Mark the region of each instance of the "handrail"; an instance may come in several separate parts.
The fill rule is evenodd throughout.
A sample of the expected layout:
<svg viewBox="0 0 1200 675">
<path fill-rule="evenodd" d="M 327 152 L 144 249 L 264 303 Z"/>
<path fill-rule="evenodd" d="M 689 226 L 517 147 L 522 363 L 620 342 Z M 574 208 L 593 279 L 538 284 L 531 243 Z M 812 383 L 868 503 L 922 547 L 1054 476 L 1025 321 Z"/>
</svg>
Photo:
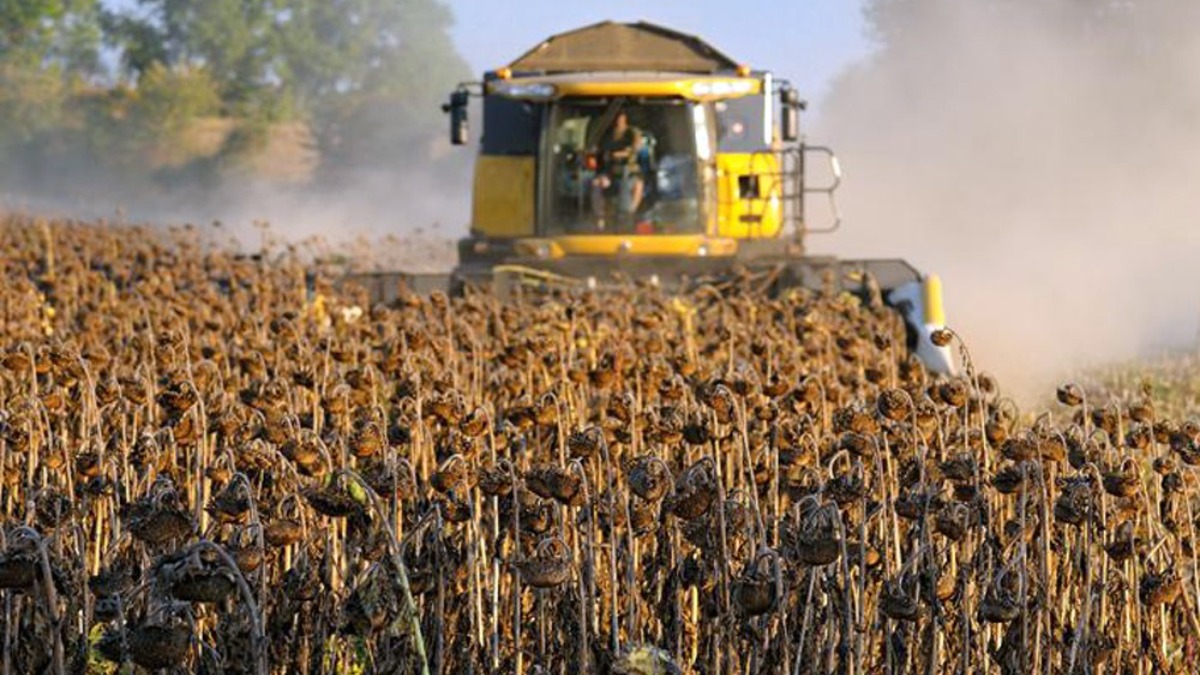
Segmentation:
<svg viewBox="0 0 1200 675">
<path fill-rule="evenodd" d="M 823 194 L 827 195 L 829 205 L 833 218 L 833 223 L 829 226 L 822 228 L 804 228 L 803 233 L 814 233 L 821 234 L 834 232 L 840 228 L 842 221 L 842 214 L 835 194 L 841 183 L 842 173 L 839 159 L 832 149 L 825 146 L 814 146 L 806 145 L 802 147 L 802 152 L 812 152 L 825 155 L 828 161 L 833 179 L 829 185 L 821 187 L 809 187 L 805 184 L 803 194 L 812 193 Z"/>
</svg>

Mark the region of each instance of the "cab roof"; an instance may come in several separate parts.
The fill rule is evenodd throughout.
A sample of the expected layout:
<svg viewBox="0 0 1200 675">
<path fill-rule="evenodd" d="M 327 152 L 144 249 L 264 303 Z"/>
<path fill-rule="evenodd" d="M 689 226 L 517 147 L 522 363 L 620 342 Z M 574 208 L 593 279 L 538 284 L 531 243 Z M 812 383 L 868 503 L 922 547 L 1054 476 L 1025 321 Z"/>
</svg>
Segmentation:
<svg viewBox="0 0 1200 675">
<path fill-rule="evenodd" d="M 607 21 L 552 36 L 513 61 L 508 67 L 512 72 L 552 74 L 602 71 L 613 72 L 670 72 L 692 74 L 712 74 L 736 70 L 740 64 L 699 38 L 646 22 L 622 23 Z"/>
</svg>

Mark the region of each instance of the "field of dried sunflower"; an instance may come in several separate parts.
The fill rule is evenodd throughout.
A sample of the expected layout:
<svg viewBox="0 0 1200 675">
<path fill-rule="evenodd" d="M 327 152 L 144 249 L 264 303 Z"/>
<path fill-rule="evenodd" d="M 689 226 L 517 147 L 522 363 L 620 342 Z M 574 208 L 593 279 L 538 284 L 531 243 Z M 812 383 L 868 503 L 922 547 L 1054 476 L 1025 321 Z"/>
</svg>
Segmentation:
<svg viewBox="0 0 1200 675">
<path fill-rule="evenodd" d="M 1158 414 L 1178 418 L 1200 418 L 1200 350 L 1180 350 L 1171 352 L 1165 352 L 1135 360 L 1112 363 L 1083 370 L 1078 381 L 1080 385 L 1086 387 L 1090 394 L 1109 400 L 1133 401 L 1148 398 L 1154 400 Z"/>
<path fill-rule="evenodd" d="M 704 282 L 676 296 L 652 288 L 517 296 L 405 297 L 394 307 L 373 307 L 285 254 L 266 262 L 234 257 L 190 229 L 173 232 L 8 218 L 1 223 L 3 337 L 0 347 L 0 672 L 495 673 L 1195 673 L 1200 666 L 1195 539 L 1200 425 L 1160 415 L 1152 388 L 1110 398 L 1075 384 L 1059 389 L 1057 409 L 1028 423 L 992 379 L 969 368 L 961 378 L 935 380 L 904 353 L 904 326 L 877 302 L 806 290 L 766 299 L 751 278 Z"/>
</svg>

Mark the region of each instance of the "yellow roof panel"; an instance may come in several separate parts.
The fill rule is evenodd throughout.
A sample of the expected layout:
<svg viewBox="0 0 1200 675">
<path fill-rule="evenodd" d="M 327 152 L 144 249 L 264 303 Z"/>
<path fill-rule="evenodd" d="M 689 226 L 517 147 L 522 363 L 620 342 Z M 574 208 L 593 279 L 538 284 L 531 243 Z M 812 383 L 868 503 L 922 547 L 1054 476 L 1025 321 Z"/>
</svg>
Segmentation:
<svg viewBox="0 0 1200 675">
<path fill-rule="evenodd" d="M 716 100 L 734 98 L 762 93 L 763 81 L 756 77 L 716 76 L 697 76 L 684 73 L 649 73 L 597 72 L 520 77 L 504 80 L 492 80 L 487 83 L 487 93 L 521 99 L 546 100 L 568 97 L 608 97 L 612 96 L 677 97 L 693 100 Z"/>
</svg>

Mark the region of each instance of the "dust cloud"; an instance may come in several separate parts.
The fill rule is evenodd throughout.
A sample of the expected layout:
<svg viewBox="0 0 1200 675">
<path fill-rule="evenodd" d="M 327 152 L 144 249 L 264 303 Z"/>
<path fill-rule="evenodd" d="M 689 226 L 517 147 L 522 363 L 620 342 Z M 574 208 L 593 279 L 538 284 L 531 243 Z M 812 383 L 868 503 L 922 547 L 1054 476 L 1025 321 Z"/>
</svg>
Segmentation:
<svg viewBox="0 0 1200 675">
<path fill-rule="evenodd" d="M 448 164 L 418 163 L 405 169 L 355 171 L 335 185 L 321 186 L 312 191 L 295 190 L 259 189 L 243 196 L 238 209 L 227 214 L 225 218 L 235 223 L 234 231 L 244 233 L 246 223 L 266 221 L 283 241 L 295 243 L 302 240 L 319 241 L 328 252 L 351 258 L 348 262 L 357 270 L 425 272 L 448 272 L 456 262 L 456 241 L 466 234 L 470 207 L 470 152 Z"/>
<path fill-rule="evenodd" d="M 809 137 L 837 148 L 847 173 L 840 195 L 847 221 L 840 233 L 810 239 L 811 249 L 843 256 L 900 257 L 943 278 L 949 323 L 965 337 L 980 368 L 997 374 L 1008 390 L 1027 393 L 1090 363 L 1137 357 L 1194 344 L 1200 312 L 1200 14 L 1200 4 L 1191 0 L 1138 0 L 1119 2 L 948 0 L 877 0 L 878 52 L 845 72 L 832 86 Z"/>
<path fill-rule="evenodd" d="M 289 246 L 307 257 L 341 258 L 358 270 L 448 271 L 454 264 L 454 241 L 466 233 L 469 209 L 470 153 L 450 149 L 447 142 L 435 141 L 431 150 L 399 156 L 392 162 L 362 167 L 348 167 L 298 183 L 285 183 L 237 172 L 206 179 L 187 178 L 168 185 L 140 176 L 133 178 L 108 175 L 102 166 L 80 159 L 57 166 L 53 176 L 24 175 L 24 179 L 0 185 L 0 210 L 71 219 L 146 224 L 165 227 L 190 224 L 204 229 L 214 243 L 247 253 L 256 253 L 265 247 L 278 252 Z M 21 168 L 22 159 L 9 157 L 6 164 Z"/>
</svg>

